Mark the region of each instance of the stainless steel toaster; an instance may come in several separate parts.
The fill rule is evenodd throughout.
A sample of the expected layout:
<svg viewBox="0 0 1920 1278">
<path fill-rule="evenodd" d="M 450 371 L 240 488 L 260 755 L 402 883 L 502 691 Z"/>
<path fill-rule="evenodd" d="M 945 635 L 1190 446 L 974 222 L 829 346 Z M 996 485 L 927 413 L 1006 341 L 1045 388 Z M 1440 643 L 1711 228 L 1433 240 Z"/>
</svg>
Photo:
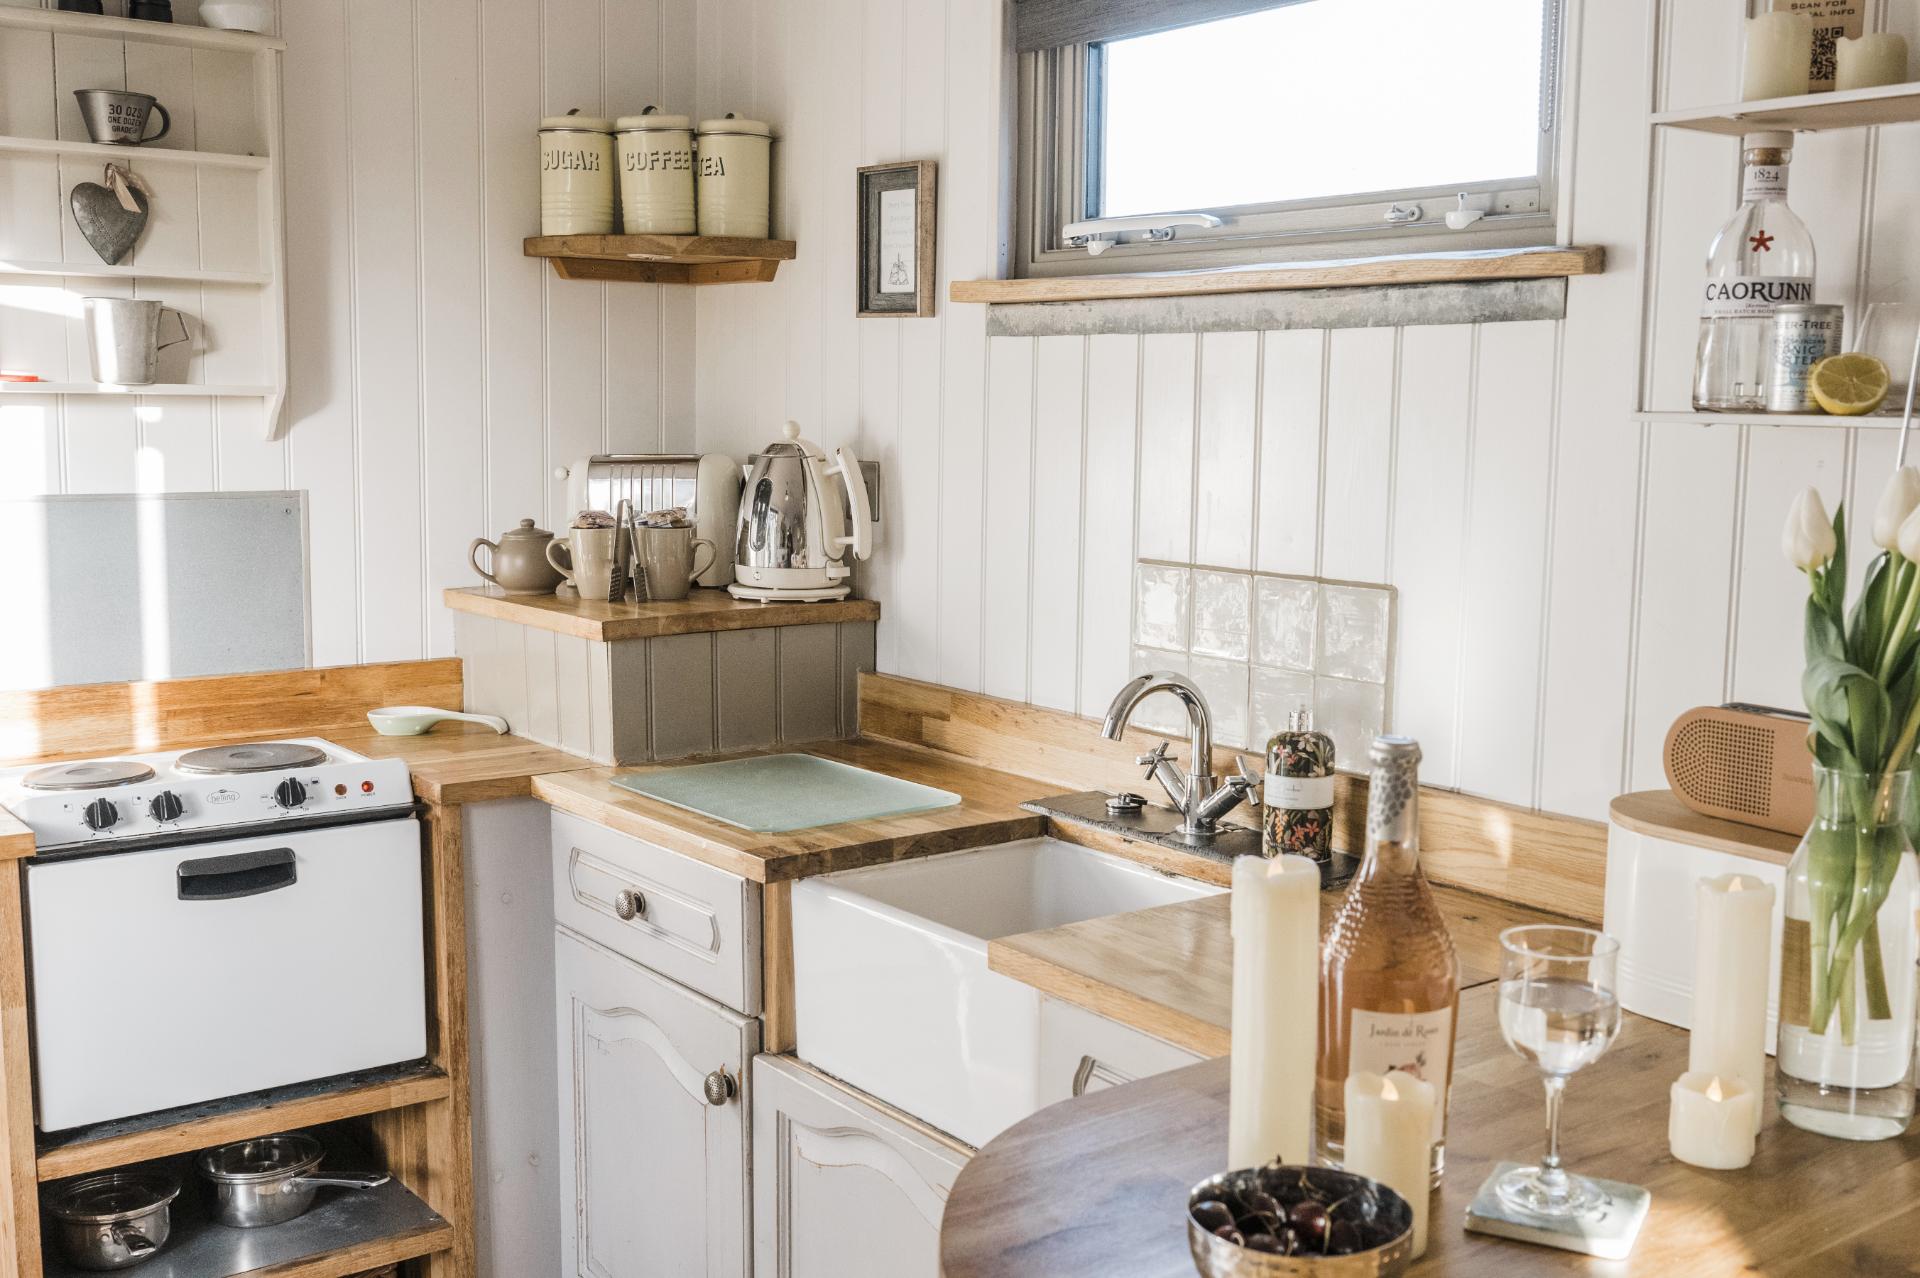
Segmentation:
<svg viewBox="0 0 1920 1278">
<path fill-rule="evenodd" d="M 734 581 L 732 557 L 724 549 L 732 545 L 743 479 L 741 468 L 733 459 L 720 454 L 608 454 L 582 458 L 555 473 L 567 482 L 568 512 L 587 510 L 613 511 L 621 500 L 630 500 L 637 513 L 677 506 L 684 507 L 695 525 L 697 537 L 709 540 L 722 549 L 713 566 L 697 578 L 702 586 L 725 587 Z"/>
</svg>

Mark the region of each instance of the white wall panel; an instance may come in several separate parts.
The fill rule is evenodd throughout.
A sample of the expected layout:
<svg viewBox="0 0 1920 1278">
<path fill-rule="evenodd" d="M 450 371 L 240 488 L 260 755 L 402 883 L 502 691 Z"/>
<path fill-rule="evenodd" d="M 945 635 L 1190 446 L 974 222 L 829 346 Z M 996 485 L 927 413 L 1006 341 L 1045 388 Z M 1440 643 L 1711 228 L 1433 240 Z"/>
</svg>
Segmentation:
<svg viewBox="0 0 1920 1278">
<path fill-rule="evenodd" d="M 1191 335 L 1157 334 L 1143 338 L 1141 390 L 1141 468 L 1138 492 L 1138 553 L 1142 558 L 1191 562 L 1193 542 L 1195 403 L 1199 338 Z"/>
<path fill-rule="evenodd" d="M 1257 487 L 1257 568 L 1262 571 L 1311 576 L 1317 570 L 1319 553 L 1321 462 L 1324 421 L 1322 409 L 1327 333 L 1311 330 L 1291 330 L 1264 334 L 1261 391 L 1260 456 Z"/>
<path fill-rule="evenodd" d="M 1080 684 L 1078 710 L 1082 715 L 1101 715 L 1128 676 L 1132 606 L 1138 409 L 1139 339 L 1130 335 L 1101 335 L 1088 338 L 1084 504 L 1082 531 Z"/>
<path fill-rule="evenodd" d="M 1320 575 L 1359 581 L 1385 581 L 1392 478 L 1391 456 L 1397 333 L 1391 329 L 1340 330 L 1331 334 L 1327 378 L 1321 521 Z"/>
<path fill-rule="evenodd" d="M 1804 578 L 1779 552 L 1779 532 L 1792 497 L 1810 485 L 1820 490 L 1830 511 L 1846 498 L 1846 431 L 1820 427 L 1747 427 L 1740 521 L 1740 559 L 1735 569 L 1736 603 L 1730 689 L 1733 699 L 1768 705 L 1798 707 L 1803 657 Z M 1871 525 L 1872 498 L 1863 506 L 1853 506 L 1849 513 Z"/>
<path fill-rule="evenodd" d="M 1086 499 L 1083 460 L 1087 338 L 1075 336 L 1051 336 L 1035 340 L 1035 360 L 1031 598 L 1029 608 L 1031 642 L 1029 698 L 1037 704 L 1070 711 L 1077 704 L 1080 631 L 1082 510 Z"/>
<path fill-rule="evenodd" d="M 989 341 L 988 386 L 983 521 L 980 567 L 983 579 L 982 606 L 974 622 L 981 634 L 983 689 L 993 694 L 1023 700 L 1028 697 L 1029 607 L 1032 574 L 1033 418 L 1036 339 L 996 337 Z M 1061 498 L 1049 483 L 1046 498 L 1050 503 Z"/>
</svg>

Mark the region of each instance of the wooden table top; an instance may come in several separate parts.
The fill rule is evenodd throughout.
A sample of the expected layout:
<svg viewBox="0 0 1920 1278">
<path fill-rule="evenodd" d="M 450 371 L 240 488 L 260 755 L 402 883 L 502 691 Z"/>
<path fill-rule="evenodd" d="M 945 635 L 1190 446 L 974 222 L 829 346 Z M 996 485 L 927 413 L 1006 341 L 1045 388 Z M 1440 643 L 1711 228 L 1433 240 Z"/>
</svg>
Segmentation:
<svg viewBox="0 0 1920 1278">
<path fill-rule="evenodd" d="M 1668 1086 L 1686 1068 L 1686 1032 L 1630 1014 L 1611 1052 L 1568 1083 L 1561 1143 L 1570 1170 L 1645 1186 L 1653 1195 L 1652 1211 L 1628 1261 L 1610 1262 L 1463 1231 L 1464 1209 L 1497 1161 L 1535 1158 L 1541 1150 L 1544 1108 L 1540 1076 L 1503 1043 L 1496 1022 L 1497 985 L 1485 984 L 1462 994 L 1445 1179 L 1434 1204 L 1429 1253 L 1409 1271 L 1418 1278 L 1667 1275 L 1695 1278 L 1920 1273 L 1920 1129 L 1897 1140 L 1862 1144 L 1817 1136 L 1786 1125 L 1769 1103 L 1755 1162 L 1740 1172 L 1710 1172 L 1680 1164 L 1667 1153 Z M 1229 1063 L 1222 1058 L 1043 1109 L 993 1140 L 962 1171 L 948 1199 L 941 1238 L 943 1278 L 1193 1278 L 1182 1213 L 1190 1186 L 1225 1168 Z"/>
<path fill-rule="evenodd" d="M 572 595 L 508 595 L 496 586 L 445 589 L 442 596 L 448 608 L 587 639 L 606 641 L 784 626 L 879 620 L 881 606 L 876 600 L 850 599 L 838 601 L 761 603 L 737 600 L 722 589 L 695 588 L 684 601 L 637 604 L 584 600 Z"/>
<path fill-rule="evenodd" d="M 780 882 L 828 872 L 1045 835 L 1047 818 L 1020 810 L 1019 803 L 1051 792 L 1049 784 L 982 768 L 936 753 L 891 743 L 858 740 L 814 742 L 797 750 L 960 794 L 960 805 L 933 811 L 770 834 L 748 831 L 647 797 L 611 783 L 614 776 L 662 770 L 701 760 L 617 768 L 596 768 L 534 778 L 532 794 L 559 809 L 760 883 Z"/>
<path fill-rule="evenodd" d="M 988 948 L 989 967 L 1045 993 L 1209 1058 L 1230 1051 L 1232 944 L 1229 930 L 1230 894 L 1224 894 L 992 940 Z M 1452 934 L 1460 962 L 1463 989 L 1498 978 L 1500 931 L 1529 923 L 1567 921 L 1538 910 L 1436 885 L 1432 889 Z M 1344 899 L 1344 887 L 1321 892 L 1320 914 L 1323 927 Z"/>
</svg>

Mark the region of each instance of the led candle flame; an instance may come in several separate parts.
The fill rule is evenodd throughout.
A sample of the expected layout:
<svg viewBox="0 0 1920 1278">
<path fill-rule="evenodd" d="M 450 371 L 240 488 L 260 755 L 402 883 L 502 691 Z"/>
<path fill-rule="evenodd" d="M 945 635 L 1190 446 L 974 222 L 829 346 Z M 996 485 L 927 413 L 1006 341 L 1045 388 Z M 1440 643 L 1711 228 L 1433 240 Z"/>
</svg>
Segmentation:
<svg viewBox="0 0 1920 1278">
<path fill-rule="evenodd" d="M 1718 1103 L 1724 1099 L 1723 1091 L 1719 1077 L 1715 1075 L 1705 1093 L 1709 1100 Z"/>
</svg>

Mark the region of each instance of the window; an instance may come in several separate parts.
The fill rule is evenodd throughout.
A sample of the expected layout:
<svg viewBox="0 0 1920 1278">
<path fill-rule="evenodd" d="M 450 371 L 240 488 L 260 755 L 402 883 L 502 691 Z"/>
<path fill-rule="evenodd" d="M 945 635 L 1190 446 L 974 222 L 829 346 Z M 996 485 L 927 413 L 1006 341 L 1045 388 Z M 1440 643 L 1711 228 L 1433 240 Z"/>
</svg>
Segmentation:
<svg viewBox="0 0 1920 1278">
<path fill-rule="evenodd" d="M 1102 0 L 1018 0 L 1020 51 L 1019 271 L 1034 275 L 1146 270 L 1311 258 L 1548 244 L 1554 241 L 1553 182 L 1560 0 L 1164 0 L 1148 5 Z"/>
</svg>

